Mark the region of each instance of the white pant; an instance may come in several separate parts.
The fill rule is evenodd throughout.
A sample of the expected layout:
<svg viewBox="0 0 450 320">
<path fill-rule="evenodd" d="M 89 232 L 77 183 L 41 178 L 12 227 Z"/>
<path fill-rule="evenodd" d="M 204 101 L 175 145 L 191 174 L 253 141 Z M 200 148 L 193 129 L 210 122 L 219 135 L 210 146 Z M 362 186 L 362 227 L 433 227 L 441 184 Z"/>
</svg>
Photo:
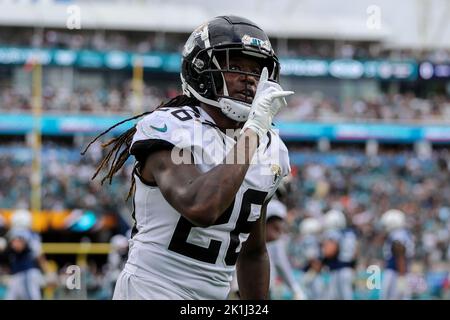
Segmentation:
<svg viewBox="0 0 450 320">
<path fill-rule="evenodd" d="M 304 286 L 306 290 L 308 299 L 313 300 L 318 300 L 323 299 L 324 289 L 324 282 L 321 273 L 317 273 L 314 271 L 310 270 L 304 274 L 302 280 Z"/>
<path fill-rule="evenodd" d="M 190 300 L 191 298 L 182 292 L 178 292 L 173 288 L 161 283 L 154 279 L 142 278 L 122 270 L 117 280 L 113 296 L 113 300 Z"/>
<path fill-rule="evenodd" d="M 354 270 L 351 268 L 343 268 L 341 269 L 331 271 L 330 276 L 330 280 L 326 294 L 326 298 L 332 300 L 353 300 L 353 288 Z"/>
<path fill-rule="evenodd" d="M 24 271 L 11 275 L 9 281 L 5 298 L 5 300 L 41 300 L 41 287 L 43 280 L 41 272 L 37 269 L 30 269 L 25 271 Z"/>
<path fill-rule="evenodd" d="M 397 272 L 391 269 L 385 269 L 383 276 L 381 294 L 381 300 L 392 300 L 411 299 L 411 293 L 408 286 L 403 284 L 399 284 L 399 277 Z"/>
</svg>

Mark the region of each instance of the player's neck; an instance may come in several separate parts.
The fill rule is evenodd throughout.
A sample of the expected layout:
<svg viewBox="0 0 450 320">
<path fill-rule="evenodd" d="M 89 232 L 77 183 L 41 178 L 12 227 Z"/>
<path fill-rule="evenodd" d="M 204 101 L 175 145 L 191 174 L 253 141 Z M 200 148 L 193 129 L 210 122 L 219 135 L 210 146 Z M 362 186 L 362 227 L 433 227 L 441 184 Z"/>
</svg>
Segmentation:
<svg viewBox="0 0 450 320">
<path fill-rule="evenodd" d="M 215 123 L 221 130 L 221 131 L 225 131 L 227 129 L 237 129 L 242 127 L 244 123 L 242 122 L 237 122 L 225 116 L 219 108 L 202 103 L 200 103 L 200 107 L 207 112 L 209 116 L 213 119 Z"/>
</svg>

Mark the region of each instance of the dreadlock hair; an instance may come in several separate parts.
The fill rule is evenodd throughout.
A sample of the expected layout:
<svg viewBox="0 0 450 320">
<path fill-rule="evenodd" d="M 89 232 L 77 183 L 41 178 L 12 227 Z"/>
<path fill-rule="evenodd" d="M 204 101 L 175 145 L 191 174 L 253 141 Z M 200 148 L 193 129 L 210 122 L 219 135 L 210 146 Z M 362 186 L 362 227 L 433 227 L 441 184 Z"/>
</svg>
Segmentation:
<svg viewBox="0 0 450 320">
<path fill-rule="evenodd" d="M 94 180 L 98 175 L 102 169 L 107 169 L 108 171 L 101 181 L 101 186 L 107 179 L 111 185 L 114 174 L 115 175 L 119 171 L 130 156 L 129 149 L 131 145 L 133 137 L 136 131 L 136 124 L 134 126 L 118 136 L 102 144 L 103 149 L 111 148 L 100 162 L 91 180 Z M 161 108 L 175 108 L 185 106 L 194 106 L 198 104 L 198 101 L 194 98 L 183 95 L 178 95 L 166 103 L 161 103 L 155 110 L 146 112 L 126 119 L 117 123 L 101 133 L 94 138 L 80 154 L 84 156 L 93 143 L 113 129 L 129 121 L 137 119 L 149 114 Z M 131 186 L 125 201 L 127 201 L 133 193 L 135 186 L 135 181 L 134 174 L 132 174 L 132 179 Z M 111 158 L 113 158 L 112 162 L 110 163 Z"/>
</svg>

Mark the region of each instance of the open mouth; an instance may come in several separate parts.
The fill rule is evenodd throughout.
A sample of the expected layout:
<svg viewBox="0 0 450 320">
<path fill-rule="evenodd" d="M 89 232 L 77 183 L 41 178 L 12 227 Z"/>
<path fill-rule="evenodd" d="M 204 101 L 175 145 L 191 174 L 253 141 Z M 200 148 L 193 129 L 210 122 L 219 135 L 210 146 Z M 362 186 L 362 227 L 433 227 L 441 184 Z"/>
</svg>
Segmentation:
<svg viewBox="0 0 450 320">
<path fill-rule="evenodd" d="M 253 101 L 254 95 L 255 94 L 252 90 L 248 89 L 244 89 L 244 90 L 238 92 L 235 97 L 244 101 L 248 103 L 250 103 Z"/>
<path fill-rule="evenodd" d="M 255 93 L 253 90 L 249 89 L 245 89 L 239 92 L 240 93 L 241 93 L 247 96 L 249 96 L 253 97 Z"/>
<path fill-rule="evenodd" d="M 239 93 L 235 95 L 235 98 L 239 99 L 248 103 L 251 103 L 253 100 L 253 96 L 242 94 L 244 93 Z"/>
</svg>

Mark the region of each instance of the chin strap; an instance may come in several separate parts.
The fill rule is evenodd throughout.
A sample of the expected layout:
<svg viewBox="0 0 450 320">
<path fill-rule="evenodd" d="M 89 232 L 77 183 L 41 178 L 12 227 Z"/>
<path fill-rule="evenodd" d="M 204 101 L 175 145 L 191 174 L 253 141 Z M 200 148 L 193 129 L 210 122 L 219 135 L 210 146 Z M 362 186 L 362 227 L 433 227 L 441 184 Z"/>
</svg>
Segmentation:
<svg viewBox="0 0 450 320">
<path fill-rule="evenodd" d="M 251 105 L 243 102 L 239 102 L 232 99 L 224 98 L 220 98 L 219 100 L 219 104 L 222 111 L 225 115 L 235 121 L 239 122 L 243 122 L 247 121 L 251 109 Z"/>
</svg>

